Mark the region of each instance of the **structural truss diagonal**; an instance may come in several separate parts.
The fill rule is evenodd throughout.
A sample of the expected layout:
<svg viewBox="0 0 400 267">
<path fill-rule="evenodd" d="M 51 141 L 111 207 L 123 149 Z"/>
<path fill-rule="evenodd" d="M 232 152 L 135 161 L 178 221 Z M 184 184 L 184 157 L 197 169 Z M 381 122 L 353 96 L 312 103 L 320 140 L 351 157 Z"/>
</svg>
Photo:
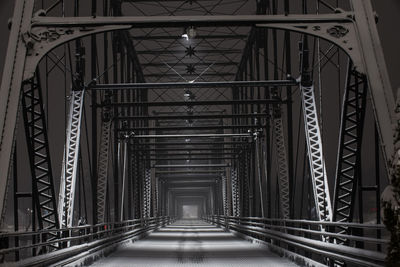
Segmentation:
<svg viewBox="0 0 400 267">
<path fill-rule="evenodd" d="M 275 146 L 276 148 L 278 173 L 279 183 L 279 190 L 281 211 L 283 218 L 288 219 L 290 215 L 290 210 L 289 187 L 289 181 L 288 170 L 286 149 L 283 128 L 283 124 L 281 116 L 274 117 L 274 129 L 276 145 Z"/>
<path fill-rule="evenodd" d="M 350 64 L 348 70 L 348 75 L 344 94 L 341 118 L 341 122 L 338 154 L 336 170 L 336 179 L 334 199 L 334 210 L 333 217 L 334 221 L 345 222 L 351 222 L 353 218 L 357 185 L 361 176 L 361 154 L 362 134 L 365 115 L 366 105 L 367 83 L 365 77 L 356 71 Z M 340 226 L 339 233 L 348 234 L 348 227 Z M 345 239 L 338 239 L 338 242 L 342 243 L 346 241 Z"/>
<path fill-rule="evenodd" d="M 68 118 L 66 141 L 64 152 L 64 157 L 61 176 L 58 209 L 60 224 L 65 227 L 71 227 L 73 222 L 74 201 L 76 180 L 78 172 L 78 161 L 80 140 L 81 128 L 81 120 L 84 101 L 84 90 L 80 91 L 72 91 L 70 101 L 70 106 Z"/>
<path fill-rule="evenodd" d="M 110 142 L 111 124 L 111 120 L 109 121 L 102 122 L 101 129 L 100 145 L 99 149 L 98 162 L 98 169 L 97 192 L 97 200 L 98 210 L 97 214 L 98 218 L 97 219 L 99 223 L 104 222 L 105 218 L 106 202 L 107 182 L 108 172 L 109 158 Z"/>
<path fill-rule="evenodd" d="M 313 86 L 301 86 L 302 103 L 303 109 L 305 129 L 305 133 L 307 144 L 308 157 L 312 181 L 312 185 L 316 210 L 318 220 L 323 221 L 332 221 L 332 212 L 329 189 L 325 166 L 325 162 L 323 154 L 322 141 L 321 134 L 319 126 Z"/>
<path fill-rule="evenodd" d="M 34 202 L 36 206 L 39 226 L 40 229 L 57 229 L 59 226 L 57 214 L 57 210 L 53 179 L 46 123 L 46 119 L 43 106 L 43 99 L 41 90 L 39 73 L 35 77 L 24 83 L 22 91 L 22 110 L 24 121 L 26 138 L 28 145 L 28 151 L 30 163 L 30 167 L 33 183 Z"/>
</svg>

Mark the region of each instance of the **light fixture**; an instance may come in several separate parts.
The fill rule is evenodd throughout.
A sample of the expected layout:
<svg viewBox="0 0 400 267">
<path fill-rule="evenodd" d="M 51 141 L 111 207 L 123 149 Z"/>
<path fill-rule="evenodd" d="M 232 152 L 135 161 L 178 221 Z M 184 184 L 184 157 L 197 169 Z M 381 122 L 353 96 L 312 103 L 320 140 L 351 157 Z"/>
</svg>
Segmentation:
<svg viewBox="0 0 400 267">
<path fill-rule="evenodd" d="M 184 33 L 184 35 L 183 33 L 181 37 L 186 39 L 187 42 L 189 39 L 189 37 L 187 33 Z"/>
</svg>

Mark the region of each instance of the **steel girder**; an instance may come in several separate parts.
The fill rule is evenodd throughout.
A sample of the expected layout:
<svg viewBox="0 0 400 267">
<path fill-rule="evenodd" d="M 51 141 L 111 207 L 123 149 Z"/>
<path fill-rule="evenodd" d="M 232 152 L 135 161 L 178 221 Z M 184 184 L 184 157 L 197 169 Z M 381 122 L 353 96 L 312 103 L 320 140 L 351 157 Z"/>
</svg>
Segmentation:
<svg viewBox="0 0 400 267">
<path fill-rule="evenodd" d="M 154 175 L 153 180 L 154 180 L 153 183 L 153 217 L 155 217 L 160 216 L 159 203 L 159 181 Z"/>
<path fill-rule="evenodd" d="M 142 216 L 143 218 L 147 218 L 150 217 L 151 213 L 151 169 L 147 168 L 146 167 L 145 171 L 143 179 L 144 179 L 143 187 L 143 191 Z"/>
<path fill-rule="evenodd" d="M 222 189 L 222 194 L 223 206 L 224 216 L 229 216 L 228 205 L 228 201 L 227 184 L 227 178 L 225 174 L 223 174 L 222 177 L 221 181 Z"/>
<path fill-rule="evenodd" d="M 122 161 L 120 165 L 121 165 L 122 179 L 121 198 L 120 218 L 120 221 L 123 221 L 124 217 L 124 213 L 125 195 L 125 189 L 127 173 L 128 150 L 127 140 L 125 138 L 122 142 L 121 147 L 122 152 L 121 150 Z"/>
<path fill-rule="evenodd" d="M 237 168 L 232 168 L 231 171 L 231 176 L 232 196 L 232 208 L 233 216 L 239 217 L 241 216 L 240 203 L 240 191 L 238 177 L 238 172 Z"/>
<path fill-rule="evenodd" d="M 134 214 L 134 218 L 140 218 L 141 212 L 141 205 L 140 200 L 141 202 L 140 191 L 141 186 L 140 177 L 140 166 L 139 157 L 137 153 L 133 150 L 132 152 L 133 156 L 131 157 L 132 163 L 133 175 L 132 180 L 133 178 L 133 200 Z"/>
<path fill-rule="evenodd" d="M 361 179 L 361 153 L 362 137 L 366 106 L 367 82 L 365 76 L 357 72 L 349 63 L 347 78 L 343 101 L 339 141 L 339 146 L 336 170 L 336 179 L 333 210 L 333 220 L 340 222 L 352 222 L 358 180 Z M 344 234 L 348 234 L 348 227 L 339 226 L 339 233 Z M 335 241 L 342 244 L 346 242 L 346 239 L 338 239 Z"/>
<path fill-rule="evenodd" d="M 101 132 L 99 150 L 97 160 L 97 195 L 96 193 L 97 201 L 97 222 L 101 223 L 105 222 L 106 210 L 107 187 L 108 183 L 108 175 L 109 157 L 111 150 L 111 139 L 110 141 L 111 136 L 112 118 L 111 107 L 106 104 L 111 102 L 111 92 L 106 90 L 105 96 L 103 102 L 104 106 L 102 109 L 102 113 Z"/>
<path fill-rule="evenodd" d="M 266 104 L 284 104 L 285 102 L 279 99 L 260 99 L 258 100 L 232 100 L 228 101 L 224 100 L 220 101 L 221 100 L 213 101 L 185 101 L 169 102 L 165 101 L 161 102 L 162 101 L 156 102 L 124 102 L 112 103 L 113 106 L 117 106 L 121 107 L 128 106 L 132 106 L 155 107 L 159 107 L 168 106 L 166 107 L 175 106 L 199 106 L 203 105 L 207 106 L 216 105 L 224 105 L 247 104 L 257 104 L 261 105 Z"/>
<path fill-rule="evenodd" d="M 40 83 L 40 77 L 38 72 L 35 77 L 24 83 L 22 93 L 22 110 L 29 156 L 31 173 L 33 181 L 33 196 L 37 211 L 39 229 L 59 229 L 59 222 L 57 212 L 56 198 L 53 179 L 47 131 L 46 120 L 43 104 L 42 89 Z M 50 233 L 48 237 L 55 238 Z"/>
<path fill-rule="evenodd" d="M 78 173 L 78 161 L 80 142 L 82 112 L 84 103 L 84 96 L 85 92 L 82 90 L 76 90 L 71 93 L 70 105 L 68 119 L 66 139 L 66 142 L 64 150 L 64 156 L 61 175 L 59 196 L 58 211 L 60 226 L 67 227 L 71 227 L 73 222 L 74 201 L 76 180 Z"/>
<path fill-rule="evenodd" d="M 95 90 L 121 90 L 126 89 L 130 90 L 141 89 L 175 89 L 180 88 L 184 89 L 199 88 L 199 89 L 206 88 L 226 88 L 246 86 L 255 86 L 253 87 L 262 86 L 294 86 L 298 84 L 296 80 L 269 80 L 267 81 L 235 81 L 213 82 L 188 82 L 166 83 L 132 83 L 110 84 L 95 84 L 91 85 L 88 89 Z"/>
<path fill-rule="evenodd" d="M 98 169 L 97 173 L 98 177 L 97 184 L 97 222 L 101 223 L 105 222 L 106 206 L 107 181 L 108 175 L 109 156 L 110 150 L 110 144 L 111 126 L 112 122 L 111 121 L 103 121 L 101 125 L 101 130 L 100 145 L 98 159 Z"/>
<path fill-rule="evenodd" d="M 281 211 L 282 216 L 285 220 L 290 218 L 290 205 L 289 186 L 288 165 L 285 142 L 284 135 L 283 123 L 280 112 L 280 107 L 274 107 L 278 109 L 279 114 L 274 114 L 273 124 L 274 126 L 275 141 L 275 145 L 277 157 L 276 156 L 277 163 L 279 183 L 279 191 Z"/>
<path fill-rule="evenodd" d="M 307 143 L 307 147 L 312 184 L 317 217 L 319 221 L 332 221 L 332 212 L 330 196 L 325 166 L 325 162 L 323 154 L 322 142 L 317 113 L 315 101 L 314 86 L 301 86 L 302 103 L 303 109 L 305 129 L 305 134 Z"/>
<path fill-rule="evenodd" d="M 241 160 L 243 168 L 242 174 L 243 174 L 242 178 L 243 186 L 243 207 L 242 212 L 243 210 L 243 216 L 250 216 L 250 196 L 251 192 L 250 191 L 250 172 L 249 167 L 250 169 L 250 156 L 248 152 L 243 154 L 243 159 Z"/>
<path fill-rule="evenodd" d="M 0 90 L 0 210 L 0 226 L 4 219 L 9 180 L 9 174 L 11 170 L 12 156 L 14 149 L 15 132 L 17 121 L 17 116 L 20 98 L 21 89 L 24 73 L 24 65 L 27 55 L 27 48 L 22 38 L 22 32 L 27 31 L 30 23 L 34 6 L 34 1 L 16 1 L 10 34 L 8 47 L 5 60 L 5 63 Z M 35 77 L 33 72 L 30 78 Z"/>
</svg>

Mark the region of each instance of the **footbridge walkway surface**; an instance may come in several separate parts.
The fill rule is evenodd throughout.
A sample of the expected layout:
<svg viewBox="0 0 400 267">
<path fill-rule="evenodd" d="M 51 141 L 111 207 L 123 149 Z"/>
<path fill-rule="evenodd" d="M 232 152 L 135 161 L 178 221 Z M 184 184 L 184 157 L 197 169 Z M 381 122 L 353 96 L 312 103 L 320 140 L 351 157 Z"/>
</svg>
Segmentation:
<svg viewBox="0 0 400 267">
<path fill-rule="evenodd" d="M 134 242 L 130 242 L 120 247 L 108 256 L 97 261 L 92 266 L 98 267 L 113 266 L 123 267 L 128 266 L 140 267 L 161 266 L 270 266 L 297 266 L 296 264 L 268 250 L 266 246 L 239 238 L 232 233 L 228 232 L 221 228 L 203 221 L 197 220 L 179 220 L 174 223 L 161 228 L 151 233 L 146 237 L 140 240 Z"/>
</svg>

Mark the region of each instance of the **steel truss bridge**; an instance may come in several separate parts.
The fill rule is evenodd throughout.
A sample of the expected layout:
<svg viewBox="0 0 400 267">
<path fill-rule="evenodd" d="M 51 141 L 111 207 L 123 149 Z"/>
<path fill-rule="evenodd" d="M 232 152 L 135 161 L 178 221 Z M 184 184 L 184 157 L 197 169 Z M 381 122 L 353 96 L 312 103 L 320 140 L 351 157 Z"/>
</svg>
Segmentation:
<svg viewBox="0 0 400 267">
<path fill-rule="evenodd" d="M 195 216 L 210 224 L 264 244 L 272 250 L 303 264 L 308 263 L 336 266 L 384 266 L 391 236 L 383 224 L 381 194 L 384 188 L 394 188 L 393 182 L 398 178 L 397 135 L 397 119 L 394 94 L 389 80 L 376 26 L 376 16 L 369 0 L 283 0 L 134 0 L 50 1 L 16 0 L 0 93 L 0 207 L 1 211 L 0 258 L 5 265 L 15 262 L 23 266 L 65 265 L 92 257 L 127 240 L 142 238 L 152 232 L 167 228 L 178 219 L 186 218 L 185 207 L 196 209 Z"/>
</svg>

